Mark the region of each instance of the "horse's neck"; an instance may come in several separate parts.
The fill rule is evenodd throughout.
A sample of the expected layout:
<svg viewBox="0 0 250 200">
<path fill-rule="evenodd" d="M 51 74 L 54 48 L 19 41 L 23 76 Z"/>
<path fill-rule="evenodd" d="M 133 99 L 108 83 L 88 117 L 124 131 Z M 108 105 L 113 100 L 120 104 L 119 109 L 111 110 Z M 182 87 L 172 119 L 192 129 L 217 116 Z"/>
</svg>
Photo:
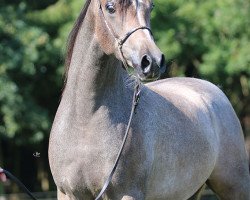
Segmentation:
<svg viewBox="0 0 250 200">
<path fill-rule="evenodd" d="M 130 90 L 124 87 L 124 79 L 126 75 L 120 65 L 119 61 L 113 56 L 108 56 L 103 53 L 93 34 L 91 25 L 85 22 L 80 29 L 76 40 L 68 73 L 67 81 L 62 100 L 69 109 L 73 112 L 75 117 L 80 119 L 89 118 L 102 104 L 109 105 L 113 101 L 118 102 L 122 105 L 124 100 L 126 102 L 125 90 Z"/>
</svg>

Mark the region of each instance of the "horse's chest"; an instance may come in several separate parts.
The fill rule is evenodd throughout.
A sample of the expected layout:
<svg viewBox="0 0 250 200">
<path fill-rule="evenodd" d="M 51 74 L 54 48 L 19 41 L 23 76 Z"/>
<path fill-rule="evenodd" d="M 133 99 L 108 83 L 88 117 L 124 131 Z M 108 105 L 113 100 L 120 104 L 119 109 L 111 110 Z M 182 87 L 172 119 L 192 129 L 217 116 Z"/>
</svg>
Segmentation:
<svg viewBox="0 0 250 200">
<path fill-rule="evenodd" d="M 120 146 L 122 139 L 122 133 L 124 130 L 124 125 L 120 124 L 112 125 L 109 120 L 102 119 L 90 121 L 86 126 L 73 126 L 65 132 L 67 133 L 55 136 L 52 136 L 53 143 L 50 148 L 50 153 L 54 159 L 53 158 L 52 171 L 53 175 L 58 186 L 65 190 L 72 191 L 87 188 L 93 188 L 98 187 L 98 189 L 103 182 L 103 178 L 107 176 L 111 169 Z M 80 185 L 83 188 L 79 188 Z"/>
</svg>

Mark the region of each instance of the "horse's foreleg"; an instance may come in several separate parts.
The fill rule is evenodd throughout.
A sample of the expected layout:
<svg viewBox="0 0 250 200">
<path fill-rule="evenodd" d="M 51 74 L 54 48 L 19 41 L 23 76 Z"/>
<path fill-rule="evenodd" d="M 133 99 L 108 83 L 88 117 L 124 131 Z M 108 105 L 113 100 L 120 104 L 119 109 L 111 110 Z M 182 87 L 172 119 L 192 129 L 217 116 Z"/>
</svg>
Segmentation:
<svg viewBox="0 0 250 200">
<path fill-rule="evenodd" d="M 249 183 L 246 183 L 246 185 L 239 183 L 240 181 L 238 183 L 222 182 L 214 182 L 210 180 L 208 183 L 209 187 L 218 195 L 221 200 L 249 200 L 250 198 L 250 190 Z"/>
<path fill-rule="evenodd" d="M 205 188 L 206 185 L 204 184 L 193 196 L 188 199 L 189 200 L 200 200 L 202 193 L 202 192 Z"/>
<path fill-rule="evenodd" d="M 208 186 L 219 196 L 221 200 L 250 200 L 250 177 L 249 170 L 248 168 L 246 159 L 241 159 L 243 156 L 234 149 L 235 153 L 235 157 L 225 158 L 221 157 L 218 161 L 218 163 L 210 177 L 207 182 Z M 229 148 L 233 148 L 232 144 Z"/>
</svg>

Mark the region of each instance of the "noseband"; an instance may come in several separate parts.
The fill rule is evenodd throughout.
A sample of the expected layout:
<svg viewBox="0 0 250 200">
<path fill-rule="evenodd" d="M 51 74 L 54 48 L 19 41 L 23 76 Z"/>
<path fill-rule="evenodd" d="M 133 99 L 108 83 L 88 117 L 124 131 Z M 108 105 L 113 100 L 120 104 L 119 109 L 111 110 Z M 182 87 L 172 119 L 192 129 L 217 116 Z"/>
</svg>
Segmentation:
<svg viewBox="0 0 250 200">
<path fill-rule="evenodd" d="M 115 32 L 112 26 L 109 25 L 105 17 L 100 0 L 99 1 L 99 10 L 101 14 L 106 25 L 106 26 L 113 37 L 118 45 L 119 51 L 120 52 L 123 64 L 126 70 L 128 69 L 128 65 L 123 53 L 122 49 L 123 47 L 123 45 L 132 34 L 139 30 L 141 30 L 145 29 L 149 31 L 151 35 L 153 35 L 151 29 L 149 27 L 145 26 L 141 26 L 133 29 L 127 33 L 122 37 L 120 38 Z"/>
</svg>

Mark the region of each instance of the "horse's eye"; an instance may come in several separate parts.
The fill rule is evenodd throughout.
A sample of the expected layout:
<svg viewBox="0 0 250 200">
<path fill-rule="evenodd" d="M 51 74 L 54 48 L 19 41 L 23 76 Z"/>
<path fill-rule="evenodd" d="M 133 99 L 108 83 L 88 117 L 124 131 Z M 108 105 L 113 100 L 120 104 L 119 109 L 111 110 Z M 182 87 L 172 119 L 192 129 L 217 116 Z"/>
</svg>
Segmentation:
<svg viewBox="0 0 250 200">
<path fill-rule="evenodd" d="M 154 9 L 155 5 L 153 2 L 151 5 L 151 11 Z"/>
<path fill-rule="evenodd" d="M 109 1 L 106 5 L 106 10 L 111 14 L 115 13 L 116 9 L 115 11 L 115 7 L 114 3 L 110 2 Z"/>
</svg>

